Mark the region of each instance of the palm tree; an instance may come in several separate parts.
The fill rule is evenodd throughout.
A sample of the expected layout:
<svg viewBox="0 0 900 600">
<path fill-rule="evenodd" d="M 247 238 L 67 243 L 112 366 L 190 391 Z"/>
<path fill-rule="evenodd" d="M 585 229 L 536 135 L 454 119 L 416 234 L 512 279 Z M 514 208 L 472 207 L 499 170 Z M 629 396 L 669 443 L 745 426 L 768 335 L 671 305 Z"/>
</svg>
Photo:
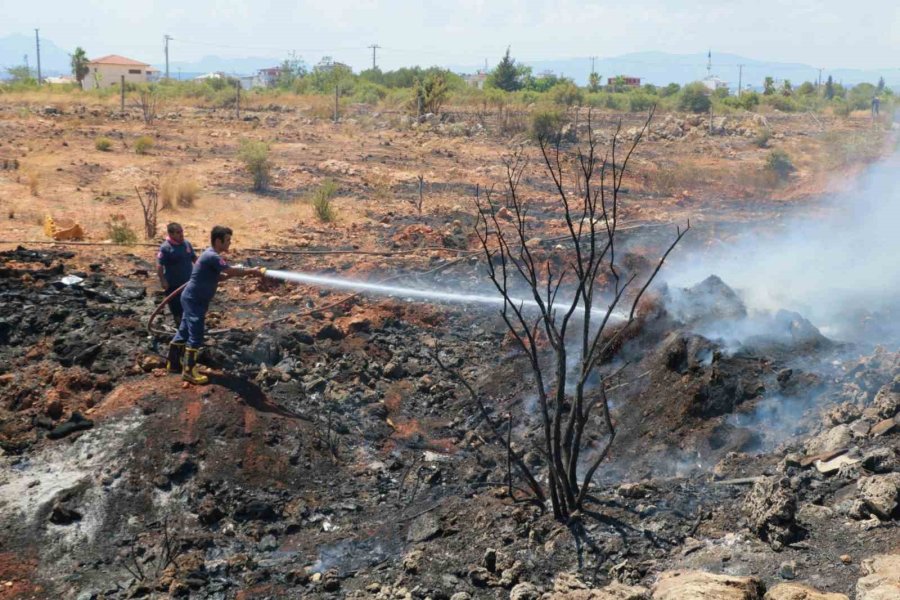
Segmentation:
<svg viewBox="0 0 900 600">
<path fill-rule="evenodd" d="M 72 72 L 79 85 L 81 85 L 84 78 L 89 73 L 88 59 L 83 48 L 77 47 L 71 57 L 71 64 Z"/>
</svg>

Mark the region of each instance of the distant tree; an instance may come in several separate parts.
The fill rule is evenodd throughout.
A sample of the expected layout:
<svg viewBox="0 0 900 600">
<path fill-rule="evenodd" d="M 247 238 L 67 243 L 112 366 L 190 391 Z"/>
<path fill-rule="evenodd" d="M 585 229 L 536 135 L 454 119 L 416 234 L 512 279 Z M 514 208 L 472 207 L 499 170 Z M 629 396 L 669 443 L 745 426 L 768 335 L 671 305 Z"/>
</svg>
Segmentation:
<svg viewBox="0 0 900 600">
<path fill-rule="evenodd" d="M 775 94 L 775 88 L 774 79 L 770 76 L 766 76 L 764 80 L 764 89 L 763 94 L 767 96 Z"/>
<path fill-rule="evenodd" d="M 32 75 L 31 70 L 27 65 L 21 65 L 12 67 L 6 68 L 7 73 L 13 83 L 30 83 L 36 81 Z"/>
<path fill-rule="evenodd" d="M 614 78 L 611 92 L 619 92 L 623 90 L 625 86 L 625 76 L 619 75 Z"/>
<path fill-rule="evenodd" d="M 697 113 L 704 113 L 709 111 L 712 103 L 708 95 L 708 89 L 701 82 L 695 82 L 685 86 L 681 93 L 681 97 L 679 100 L 679 108 L 682 110 Z"/>
<path fill-rule="evenodd" d="M 280 66 L 280 71 L 276 86 L 283 89 L 289 89 L 293 88 L 297 80 L 305 76 L 308 71 L 306 65 L 302 59 L 292 52 L 289 57 L 284 60 Z"/>
<path fill-rule="evenodd" d="M 671 83 L 661 89 L 660 94 L 663 97 L 667 97 L 676 94 L 680 91 L 681 87 L 678 83 Z"/>
<path fill-rule="evenodd" d="M 601 83 L 601 77 L 597 72 L 592 72 L 589 77 L 589 82 L 588 87 L 591 92 L 595 92 L 599 91 Z"/>
<path fill-rule="evenodd" d="M 791 96 L 793 92 L 793 88 L 790 80 L 786 79 L 782 82 L 781 93 L 784 96 Z"/>
<path fill-rule="evenodd" d="M 308 77 L 313 88 L 317 91 L 325 93 L 334 93 L 335 86 L 339 87 L 341 94 L 348 94 L 352 92 L 351 87 L 353 76 L 352 69 L 348 66 L 333 60 L 329 55 L 322 58 L 318 64 L 313 68 Z"/>
<path fill-rule="evenodd" d="M 536 77 L 531 76 L 531 73 L 520 73 L 520 81 L 523 85 L 523 88 L 538 92 L 545 92 L 563 82 L 571 82 L 571 80 L 557 75 L 551 72 L 546 72 L 542 73 Z"/>
<path fill-rule="evenodd" d="M 884 91 L 885 87 L 885 81 L 883 77 L 884 76 L 880 77 L 879 78 L 877 86 L 877 91 L 880 93 Z"/>
<path fill-rule="evenodd" d="M 510 48 L 508 47 L 504 56 L 489 76 L 488 81 L 492 86 L 505 91 L 515 91 L 521 88 L 520 73 L 515 61 L 510 55 Z"/>
<path fill-rule="evenodd" d="M 71 65 L 72 73 L 79 85 L 80 86 L 87 75 L 89 73 L 88 60 L 85 50 L 81 47 L 77 47 L 71 57 Z"/>
<path fill-rule="evenodd" d="M 803 96 L 810 96 L 816 93 L 816 88 L 814 84 L 808 81 L 803 82 L 797 90 L 797 93 Z"/>
<path fill-rule="evenodd" d="M 833 79 L 831 75 L 829 75 L 826 81 L 824 91 L 824 97 L 830 101 L 835 95 L 835 91 Z"/>
</svg>

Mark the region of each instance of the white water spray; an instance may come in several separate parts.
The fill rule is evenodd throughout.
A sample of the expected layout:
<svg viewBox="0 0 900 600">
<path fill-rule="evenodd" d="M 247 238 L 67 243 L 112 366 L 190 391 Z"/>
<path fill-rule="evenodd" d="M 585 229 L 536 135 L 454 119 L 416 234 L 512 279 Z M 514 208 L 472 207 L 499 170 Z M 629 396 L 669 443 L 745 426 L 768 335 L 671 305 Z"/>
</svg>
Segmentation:
<svg viewBox="0 0 900 600">
<path fill-rule="evenodd" d="M 505 300 L 500 294 L 494 295 L 488 295 L 468 294 L 437 290 L 388 285 L 288 271 L 272 270 L 266 270 L 266 276 L 285 281 L 337 289 L 342 289 L 369 293 L 377 295 L 418 299 L 428 301 L 459 303 L 472 303 L 502 306 Z M 532 299 L 510 297 L 509 301 L 516 305 L 534 309 L 538 308 L 537 302 Z M 610 322 L 618 322 L 627 319 L 627 314 L 620 312 L 614 312 L 610 318 Z M 584 308 L 579 305 L 575 311 L 579 314 L 584 314 Z M 563 303 L 559 306 L 568 306 L 569 304 Z"/>
</svg>

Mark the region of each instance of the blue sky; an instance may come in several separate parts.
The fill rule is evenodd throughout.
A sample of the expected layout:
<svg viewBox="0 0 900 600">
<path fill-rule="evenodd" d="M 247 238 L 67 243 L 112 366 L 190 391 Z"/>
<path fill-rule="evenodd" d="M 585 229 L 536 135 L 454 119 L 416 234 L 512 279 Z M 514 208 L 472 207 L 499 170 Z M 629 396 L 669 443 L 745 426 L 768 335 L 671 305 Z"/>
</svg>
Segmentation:
<svg viewBox="0 0 900 600">
<path fill-rule="evenodd" d="M 880 68 L 897 66 L 900 51 L 900 4 L 882 0 L 859 4 L 845 0 L 758 0 L 751 2 L 733 0 L 584 2 L 565 0 L 449 0 L 416 2 L 393 0 L 282 1 L 278 0 L 165 0 L 137 2 L 118 0 L 36 0 L 28 2 L 4 2 L 0 36 L 15 33 L 29 34 L 38 26 L 42 36 L 69 50 L 81 44 L 91 57 L 115 52 L 157 64 L 162 63 L 162 36 L 172 34 L 171 60 L 192 61 L 211 54 L 226 57 L 260 56 L 283 57 L 292 50 L 311 64 L 325 54 L 362 69 L 371 63 L 370 44 L 379 43 L 378 65 L 385 69 L 410 64 L 467 65 L 494 64 L 509 44 L 516 59 L 529 60 L 616 55 L 637 51 L 656 50 L 674 53 L 728 52 L 769 61 L 800 62 L 827 68 Z"/>
</svg>

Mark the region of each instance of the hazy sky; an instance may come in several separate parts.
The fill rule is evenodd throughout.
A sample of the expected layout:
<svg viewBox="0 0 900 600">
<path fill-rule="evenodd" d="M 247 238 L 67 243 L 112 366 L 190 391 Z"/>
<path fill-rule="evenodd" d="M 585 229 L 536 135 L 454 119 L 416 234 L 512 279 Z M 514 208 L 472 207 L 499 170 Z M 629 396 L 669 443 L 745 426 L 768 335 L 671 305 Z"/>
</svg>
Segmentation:
<svg viewBox="0 0 900 600">
<path fill-rule="evenodd" d="M 158 64 L 163 61 L 162 36 L 172 34 L 171 59 L 191 61 L 210 54 L 226 57 L 257 56 L 283 57 L 293 49 L 309 64 L 328 54 L 359 69 L 371 63 L 370 43 L 380 44 L 379 67 L 388 68 L 411 64 L 478 65 L 488 58 L 493 65 L 509 44 L 516 59 L 525 60 L 617 55 L 636 51 L 659 50 L 673 53 L 728 52 L 768 61 L 797 62 L 828 68 L 881 68 L 897 66 L 900 52 L 900 4 L 891 1 L 853 2 L 846 0 L 680 0 L 622 0 L 615 2 L 516 0 L 451 0 L 429 1 L 372 0 L 144 0 L 64 0 L 3 1 L 0 36 L 15 33 L 30 34 L 39 26 L 42 35 L 68 50 L 80 44 L 93 57 L 114 52 Z"/>
</svg>

